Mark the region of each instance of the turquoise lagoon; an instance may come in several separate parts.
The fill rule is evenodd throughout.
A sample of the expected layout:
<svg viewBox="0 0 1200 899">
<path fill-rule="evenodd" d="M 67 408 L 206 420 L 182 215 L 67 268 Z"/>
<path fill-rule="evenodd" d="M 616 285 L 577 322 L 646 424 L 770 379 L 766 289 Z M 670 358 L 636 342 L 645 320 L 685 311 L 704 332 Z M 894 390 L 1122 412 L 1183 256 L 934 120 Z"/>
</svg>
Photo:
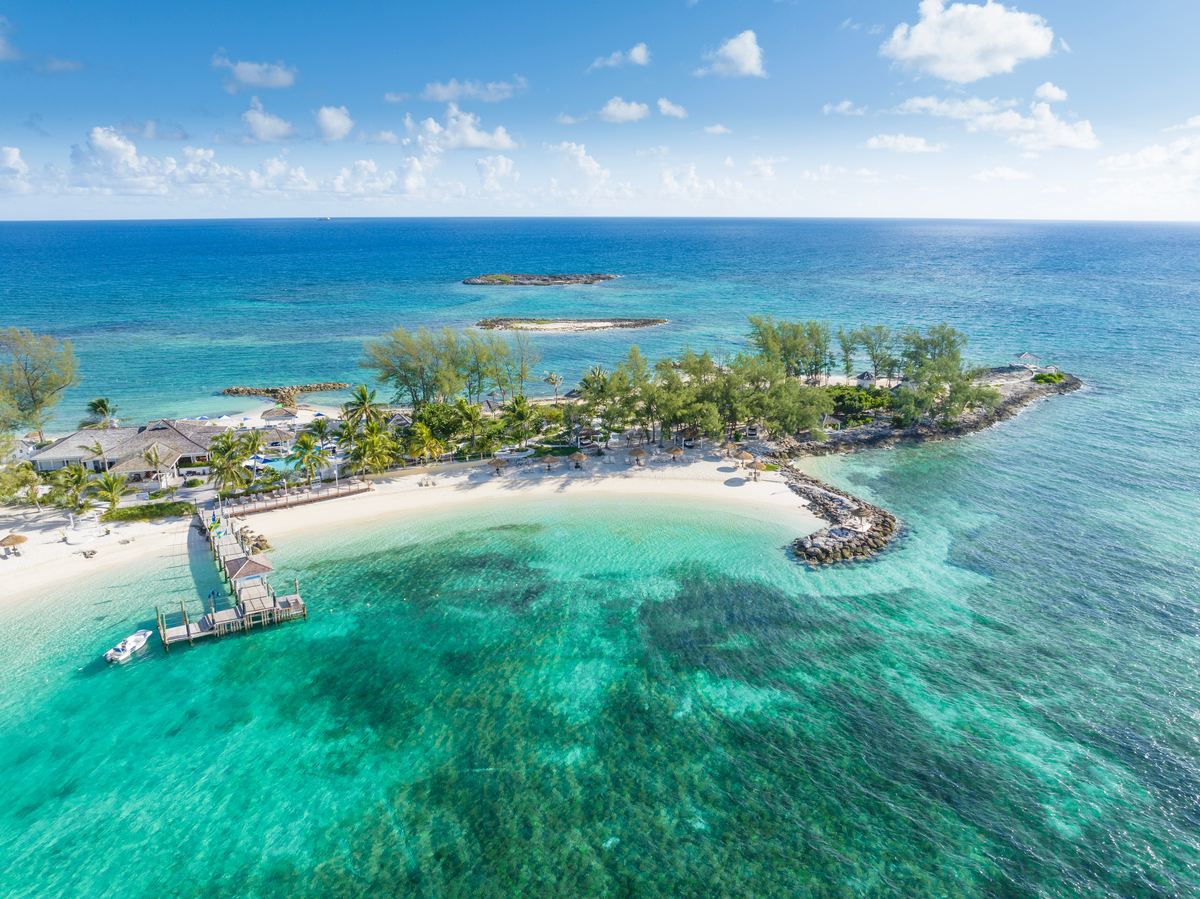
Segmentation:
<svg viewBox="0 0 1200 899">
<path fill-rule="evenodd" d="M 0 226 L 0 253 L 33 247 L 34 270 L 0 267 L 9 323 L 37 322 L 38 310 L 73 328 L 90 380 L 80 394 L 109 393 L 138 413 L 172 413 L 141 379 L 172 379 L 182 406 L 210 412 L 210 382 L 163 364 L 158 346 L 186 356 L 215 335 L 199 310 L 236 308 L 248 328 L 224 336 L 239 352 L 215 358 L 216 380 L 296 382 L 352 374 L 357 339 L 382 325 L 457 322 L 560 302 L 547 295 L 464 297 L 449 275 L 489 270 L 620 270 L 618 287 L 570 293 L 581 315 L 673 313 L 675 331 L 547 339 L 548 368 L 615 359 L 633 339 L 654 354 L 684 342 L 736 349 L 746 308 L 852 323 L 949 321 L 972 334 L 975 357 L 990 361 L 1027 348 L 1083 377 L 1088 386 L 966 440 L 804 462 L 806 470 L 895 511 L 905 526 L 896 546 L 869 564 L 810 571 L 787 556 L 793 525 L 749 508 L 651 497 L 497 502 L 273 539 L 280 583 L 297 576 L 314 612 L 307 622 L 107 668 L 98 655 L 169 602 L 197 603 L 214 584 L 212 567 L 176 552 L 76 587 L 0 605 L 0 763 L 6 789 L 0 815 L 1 894 L 44 897 L 120 892 L 129 896 L 453 896 L 1174 897 L 1200 894 L 1200 606 L 1200 465 L 1195 434 L 1200 433 L 1200 228 L 1000 223 L 576 222 L 343 223 L 315 238 L 310 222 Z M 121 324 L 120 283 L 185 311 Z M 120 237 L 133 249 L 119 262 L 94 249 Z M 55 293 L 93 300 L 70 314 L 49 302 Z M 155 289 L 143 273 L 165 265 Z"/>
</svg>

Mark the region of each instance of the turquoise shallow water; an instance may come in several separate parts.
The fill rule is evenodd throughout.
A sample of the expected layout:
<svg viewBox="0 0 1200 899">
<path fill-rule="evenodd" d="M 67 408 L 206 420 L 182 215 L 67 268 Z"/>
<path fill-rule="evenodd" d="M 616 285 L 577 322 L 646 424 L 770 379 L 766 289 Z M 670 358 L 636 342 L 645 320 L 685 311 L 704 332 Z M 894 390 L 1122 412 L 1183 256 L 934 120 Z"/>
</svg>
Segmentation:
<svg viewBox="0 0 1200 899">
<path fill-rule="evenodd" d="M 1088 387 L 963 441 L 806 462 L 807 470 L 893 510 L 905 525 L 896 547 L 872 564 L 811 572 L 786 558 L 787 524 L 703 503 L 641 500 L 511 503 L 373 522 L 319 536 L 274 540 L 281 581 L 297 575 L 316 612 L 309 622 L 109 669 L 95 661 L 102 650 L 149 620 L 154 602 L 206 595 L 212 570 L 175 558 L 106 575 L 88 587 L 0 607 L 0 760 L 8 800 L 0 806 L 1 891 L 17 897 L 105 894 L 117 880 L 127 896 L 725 896 L 1168 897 L 1200 894 L 1200 697 L 1198 379 L 1200 229 L 959 223 L 605 223 L 429 225 L 425 255 L 383 254 L 426 225 L 382 224 L 358 241 L 310 243 L 276 223 L 230 225 L 233 236 L 112 225 L 136 251 L 98 266 L 59 233 L 28 278 L 0 266 L 13 320 L 38 308 L 80 328 L 80 357 L 114 377 L 167 376 L 154 353 L 122 364 L 122 338 L 99 333 L 121 315 L 115 283 L 149 296 L 136 230 L 200 263 L 163 272 L 164 293 L 203 306 L 206 282 L 246 266 L 244 283 L 228 287 L 245 322 L 275 320 L 281 342 L 255 356 L 248 330 L 221 327 L 243 352 L 236 366 L 315 357 L 303 315 L 249 295 L 302 269 L 315 291 L 348 297 L 336 320 L 353 332 L 386 309 L 407 324 L 472 318 L 431 274 L 371 293 L 360 286 L 393 259 L 398 269 L 620 268 L 621 315 L 675 304 L 681 324 L 668 338 L 733 345 L 748 307 L 848 321 L 949 321 L 970 332 L 978 359 L 1029 348 L 1083 377 Z M 189 339 L 163 332 L 168 315 L 145 316 L 155 353 L 191 353 Z M 620 354 L 609 336 L 577 342 L 553 364 Z M 309 270 L 279 261 L 287 242 L 310 249 Z M 201 382 L 176 373 L 184 397 L 209 402 Z M 598 290 L 579 303 L 581 315 L 613 308 Z M 48 301 L 57 293 L 95 301 L 63 310 Z M 52 242 L 33 228 L 4 240 Z M 492 264 L 519 246 L 526 264 Z M 139 387 L 121 402 L 151 408 Z"/>
</svg>

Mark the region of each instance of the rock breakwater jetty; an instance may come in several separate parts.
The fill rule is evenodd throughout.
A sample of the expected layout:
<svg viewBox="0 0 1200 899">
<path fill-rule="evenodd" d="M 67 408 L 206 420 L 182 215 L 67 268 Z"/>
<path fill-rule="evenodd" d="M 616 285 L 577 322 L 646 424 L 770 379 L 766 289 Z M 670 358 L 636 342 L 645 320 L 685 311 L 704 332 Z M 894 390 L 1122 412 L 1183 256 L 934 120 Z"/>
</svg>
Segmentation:
<svg viewBox="0 0 1200 899">
<path fill-rule="evenodd" d="M 308 393 L 349 389 L 350 384 L 341 382 L 323 382 L 314 384 L 273 387 L 258 387 L 236 386 L 221 391 L 222 395 L 245 396 L 259 396 L 273 400 L 281 406 L 290 407 L 297 406 L 300 396 Z"/>
<path fill-rule="evenodd" d="M 511 273 L 491 273 L 467 278 L 462 283 L 469 285 L 514 286 L 563 286 L 592 284 L 617 278 L 616 274 L 596 273 L 546 274 Z"/>
<path fill-rule="evenodd" d="M 884 549 L 897 533 L 898 522 L 895 516 L 883 509 L 835 488 L 785 465 L 780 470 L 790 489 L 808 502 L 809 511 L 830 523 L 828 527 L 793 542 L 792 549 L 798 557 L 814 565 L 865 559 Z"/>
<path fill-rule="evenodd" d="M 486 319 L 477 322 L 475 326 L 487 330 L 535 331 L 554 332 L 589 331 L 615 329 L 631 329 L 651 327 L 668 323 L 663 319 L 616 318 L 596 319 L 551 319 L 511 318 Z"/>
</svg>

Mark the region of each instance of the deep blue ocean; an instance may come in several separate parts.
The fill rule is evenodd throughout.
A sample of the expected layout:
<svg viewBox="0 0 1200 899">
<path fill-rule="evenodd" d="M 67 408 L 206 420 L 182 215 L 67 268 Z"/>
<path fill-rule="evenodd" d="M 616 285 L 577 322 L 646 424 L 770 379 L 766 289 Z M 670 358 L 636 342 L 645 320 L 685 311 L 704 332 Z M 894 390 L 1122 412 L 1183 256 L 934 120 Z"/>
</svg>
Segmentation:
<svg viewBox="0 0 1200 899">
<path fill-rule="evenodd" d="M 300 577 L 316 614 L 305 624 L 107 669 L 93 661 L 162 600 L 195 601 L 205 585 L 181 553 L 53 593 L 0 604 L 1 896 L 125 896 L 434 896 L 1195 897 L 1200 891 L 1200 227 L 1187 225 L 896 221 L 604 220 L 383 220 L 0 224 L 0 322 L 72 339 L 85 381 L 63 401 L 58 421 L 70 426 L 92 396 L 110 396 L 131 418 L 243 411 L 266 403 L 216 396 L 224 386 L 358 379 L 362 341 L 394 327 L 464 327 L 489 316 L 669 318 L 661 329 L 535 337 L 545 362 L 573 383 L 589 365 L 614 362 L 635 342 L 651 358 L 683 347 L 737 352 L 749 313 L 899 327 L 947 322 L 969 334 L 971 360 L 996 365 L 1025 350 L 1084 379 L 1085 387 L 964 440 L 808 461 L 804 469 L 890 509 L 905 523 L 902 540 L 873 563 L 812 571 L 788 559 L 786 527 L 710 503 L 557 500 L 384 518 L 326 535 L 276 540 L 279 574 Z M 609 271 L 619 280 L 571 289 L 465 287 L 462 278 L 490 271 Z"/>
</svg>

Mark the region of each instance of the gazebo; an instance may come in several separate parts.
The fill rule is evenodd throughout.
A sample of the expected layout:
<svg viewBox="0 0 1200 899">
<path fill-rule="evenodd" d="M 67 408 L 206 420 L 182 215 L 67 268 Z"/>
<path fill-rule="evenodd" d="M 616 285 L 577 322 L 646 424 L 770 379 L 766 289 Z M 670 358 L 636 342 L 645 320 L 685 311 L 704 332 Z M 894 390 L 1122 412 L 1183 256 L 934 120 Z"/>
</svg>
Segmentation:
<svg viewBox="0 0 1200 899">
<path fill-rule="evenodd" d="M 578 469 L 582 469 L 582 463 L 586 460 L 586 456 L 581 452 L 576 451 L 569 456 L 568 457 L 569 462 L 573 464 L 574 468 Z"/>
<path fill-rule="evenodd" d="M 665 450 L 672 458 L 672 462 L 677 462 L 682 454 L 683 455 L 684 451 L 681 447 L 674 445 Z"/>
<path fill-rule="evenodd" d="M 743 463 L 743 468 L 745 462 L 753 460 L 753 455 L 743 450 L 743 451 L 734 454 L 733 458 L 739 460 L 740 463 Z"/>
<path fill-rule="evenodd" d="M 628 456 L 633 459 L 635 465 L 641 465 L 641 459 L 648 455 L 646 451 L 640 447 L 636 447 L 627 453 Z"/>
<path fill-rule="evenodd" d="M 1015 357 L 1019 363 L 1036 367 L 1040 364 L 1040 357 L 1028 352 L 1022 352 Z"/>
<path fill-rule="evenodd" d="M 493 468 L 493 475 L 499 475 L 502 468 L 506 467 L 508 463 L 507 459 L 497 458 L 493 458 L 488 461 L 488 465 Z"/>
</svg>

